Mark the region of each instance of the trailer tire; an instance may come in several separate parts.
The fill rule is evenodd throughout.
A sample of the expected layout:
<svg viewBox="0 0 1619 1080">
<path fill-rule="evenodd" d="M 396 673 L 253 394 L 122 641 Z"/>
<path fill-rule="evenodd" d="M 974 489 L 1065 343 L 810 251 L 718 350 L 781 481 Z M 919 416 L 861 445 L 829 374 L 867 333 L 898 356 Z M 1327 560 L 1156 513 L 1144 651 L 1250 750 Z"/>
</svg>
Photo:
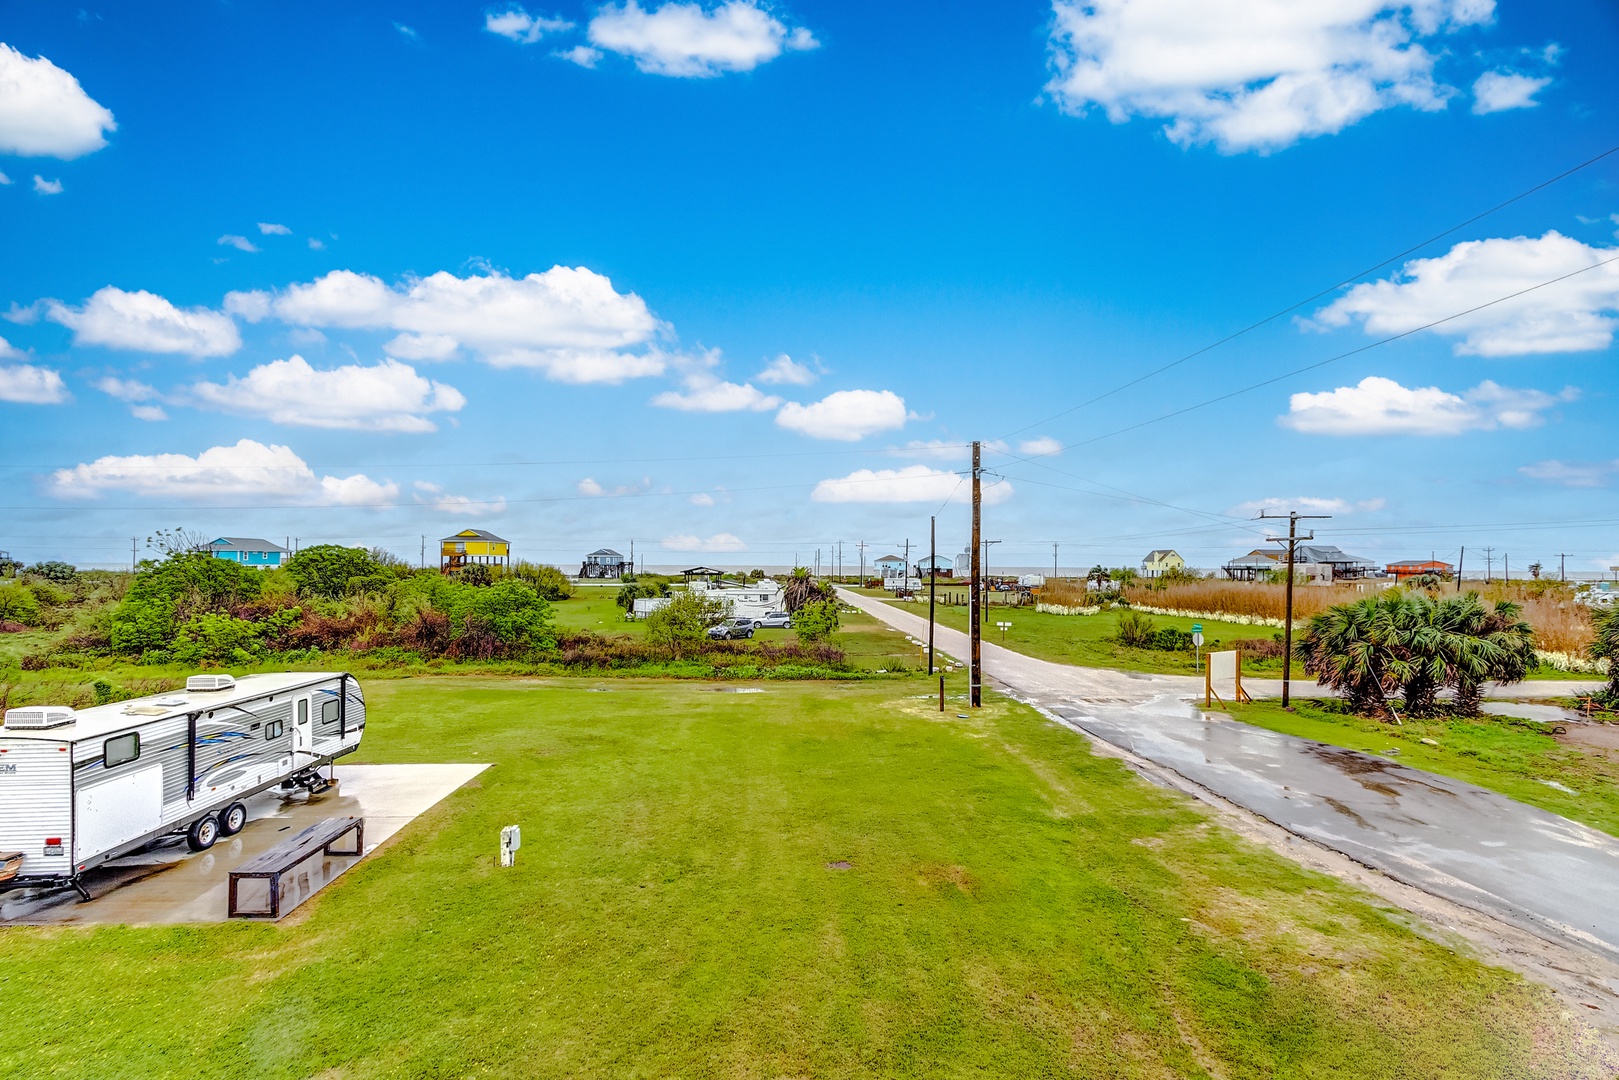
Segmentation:
<svg viewBox="0 0 1619 1080">
<path fill-rule="evenodd" d="M 206 816 L 193 822 L 188 829 L 187 838 L 188 847 L 194 852 L 206 851 L 214 845 L 220 834 L 219 823 L 211 816 Z"/>
<path fill-rule="evenodd" d="M 220 812 L 218 820 L 218 826 L 220 835 L 228 837 L 233 836 L 241 832 L 248 820 L 248 811 L 243 803 L 238 802 L 230 805 Z"/>
</svg>

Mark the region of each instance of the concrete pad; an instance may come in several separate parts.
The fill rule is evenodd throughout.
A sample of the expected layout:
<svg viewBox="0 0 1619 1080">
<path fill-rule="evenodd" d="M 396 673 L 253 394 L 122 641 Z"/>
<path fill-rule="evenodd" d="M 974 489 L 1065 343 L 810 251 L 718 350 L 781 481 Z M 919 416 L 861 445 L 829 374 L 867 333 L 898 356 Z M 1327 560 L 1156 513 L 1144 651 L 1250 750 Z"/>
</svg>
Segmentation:
<svg viewBox="0 0 1619 1080">
<path fill-rule="evenodd" d="M 337 765 L 334 787 L 317 796 L 268 790 L 248 800 L 249 822 L 239 835 L 222 840 L 206 853 L 190 853 L 183 837 L 166 838 L 88 872 L 83 880 L 95 899 L 83 903 L 72 890 L 23 890 L 0 894 L 0 925 L 91 924 L 143 924 L 225 922 L 229 872 L 293 834 L 328 817 L 352 815 L 364 817 L 366 855 L 414 819 L 487 768 L 487 764 Z M 283 879 L 283 913 L 288 913 L 359 860 L 354 857 L 315 855 Z M 252 882 L 242 882 L 240 899 L 244 907 L 259 902 Z"/>
</svg>

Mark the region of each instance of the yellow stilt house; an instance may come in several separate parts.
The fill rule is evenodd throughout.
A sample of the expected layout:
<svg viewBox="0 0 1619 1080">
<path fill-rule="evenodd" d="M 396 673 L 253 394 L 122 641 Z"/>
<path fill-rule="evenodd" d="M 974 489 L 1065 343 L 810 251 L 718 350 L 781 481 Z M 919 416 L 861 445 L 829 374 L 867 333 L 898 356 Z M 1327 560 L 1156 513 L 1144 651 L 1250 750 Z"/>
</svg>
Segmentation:
<svg viewBox="0 0 1619 1080">
<path fill-rule="evenodd" d="M 453 573 L 473 564 L 509 566 L 509 542 L 488 531 L 479 529 L 467 529 L 441 540 L 440 557 L 440 568 L 442 573 Z"/>
</svg>

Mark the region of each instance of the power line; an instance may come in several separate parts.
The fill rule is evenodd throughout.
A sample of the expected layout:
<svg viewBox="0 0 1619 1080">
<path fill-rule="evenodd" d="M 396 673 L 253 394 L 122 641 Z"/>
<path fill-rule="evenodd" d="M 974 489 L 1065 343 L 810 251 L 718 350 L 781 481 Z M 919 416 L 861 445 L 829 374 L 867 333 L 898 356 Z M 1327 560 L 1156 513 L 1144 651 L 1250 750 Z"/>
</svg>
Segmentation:
<svg viewBox="0 0 1619 1080">
<path fill-rule="evenodd" d="M 1171 362 L 1058 413 L 1000 436 L 1003 440 L 1048 423 L 1112 396 L 1245 335 L 1368 275 L 1416 252 L 1436 241 L 1448 236 L 1618 152 L 1619 146 L 1614 146 L 1477 214 L 1359 272 Z"/>
</svg>

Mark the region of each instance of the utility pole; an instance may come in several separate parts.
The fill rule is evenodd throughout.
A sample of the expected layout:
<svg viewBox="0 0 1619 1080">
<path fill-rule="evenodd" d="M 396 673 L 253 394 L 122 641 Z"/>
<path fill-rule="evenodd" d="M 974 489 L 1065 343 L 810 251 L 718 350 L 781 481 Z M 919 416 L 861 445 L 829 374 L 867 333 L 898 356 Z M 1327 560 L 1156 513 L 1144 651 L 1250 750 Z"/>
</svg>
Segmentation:
<svg viewBox="0 0 1619 1080">
<path fill-rule="evenodd" d="M 1566 583 L 1566 561 L 1567 553 L 1559 553 L 1560 569 L 1559 578 L 1561 582 Z"/>
<path fill-rule="evenodd" d="M 910 574 L 909 551 L 910 543 L 907 537 L 904 541 L 904 564 L 902 567 L 902 574 L 901 589 L 908 589 L 908 581 Z"/>
<path fill-rule="evenodd" d="M 969 616 L 970 656 L 970 703 L 974 708 L 981 707 L 982 672 L 981 667 L 980 603 L 981 567 L 981 443 L 975 439 L 972 444 L 971 522 L 971 598 Z"/>
<path fill-rule="evenodd" d="M 841 581 L 843 569 L 842 556 L 842 548 L 843 542 L 841 539 L 836 542 L 836 552 L 834 558 L 834 576 Z"/>
<path fill-rule="evenodd" d="M 636 575 L 636 560 L 634 548 L 634 541 L 631 537 L 630 544 L 630 555 L 629 560 L 630 572 L 632 576 Z"/>
<path fill-rule="evenodd" d="M 1503 554 L 1504 580 L 1510 583 L 1510 572 L 1509 555 L 1506 553 Z"/>
<path fill-rule="evenodd" d="M 1059 576 L 1058 571 L 1058 543 L 1053 542 L 1053 580 Z"/>
<path fill-rule="evenodd" d="M 420 543 L 419 566 L 420 568 L 425 569 L 425 534 L 422 534 Z"/>
<path fill-rule="evenodd" d="M 1465 562 L 1465 546 L 1461 546 L 1457 567 L 1456 578 L 1456 593 L 1461 593 L 1464 566 Z"/>
<path fill-rule="evenodd" d="M 1296 573 L 1296 547 L 1298 539 L 1311 540 L 1315 539 L 1313 529 L 1306 537 L 1299 537 L 1296 532 L 1297 521 L 1303 518 L 1314 519 L 1328 519 L 1331 515 L 1302 515 L 1293 510 L 1288 513 L 1289 531 L 1287 538 L 1267 537 L 1268 542 L 1281 542 L 1284 538 L 1288 544 L 1284 626 L 1284 670 L 1282 682 L 1282 705 L 1285 710 L 1290 707 L 1291 655 L 1293 616 L 1294 580 Z M 1276 518 L 1281 516 L 1262 513 L 1260 518 Z"/>
<path fill-rule="evenodd" d="M 1493 576 L 1493 547 L 1485 547 L 1487 562 L 1486 584 L 1491 583 Z"/>
<path fill-rule="evenodd" d="M 131 559 L 132 573 L 138 568 L 137 547 L 138 538 L 132 536 L 131 541 Z"/>
<path fill-rule="evenodd" d="M 930 523 L 929 618 L 928 647 L 928 675 L 933 676 L 935 667 L 934 657 L 936 588 L 936 516 L 930 516 Z"/>
<path fill-rule="evenodd" d="M 863 587 L 866 580 L 864 557 L 864 552 L 868 544 L 862 540 L 856 545 L 860 554 L 860 574 L 859 587 Z"/>
</svg>

